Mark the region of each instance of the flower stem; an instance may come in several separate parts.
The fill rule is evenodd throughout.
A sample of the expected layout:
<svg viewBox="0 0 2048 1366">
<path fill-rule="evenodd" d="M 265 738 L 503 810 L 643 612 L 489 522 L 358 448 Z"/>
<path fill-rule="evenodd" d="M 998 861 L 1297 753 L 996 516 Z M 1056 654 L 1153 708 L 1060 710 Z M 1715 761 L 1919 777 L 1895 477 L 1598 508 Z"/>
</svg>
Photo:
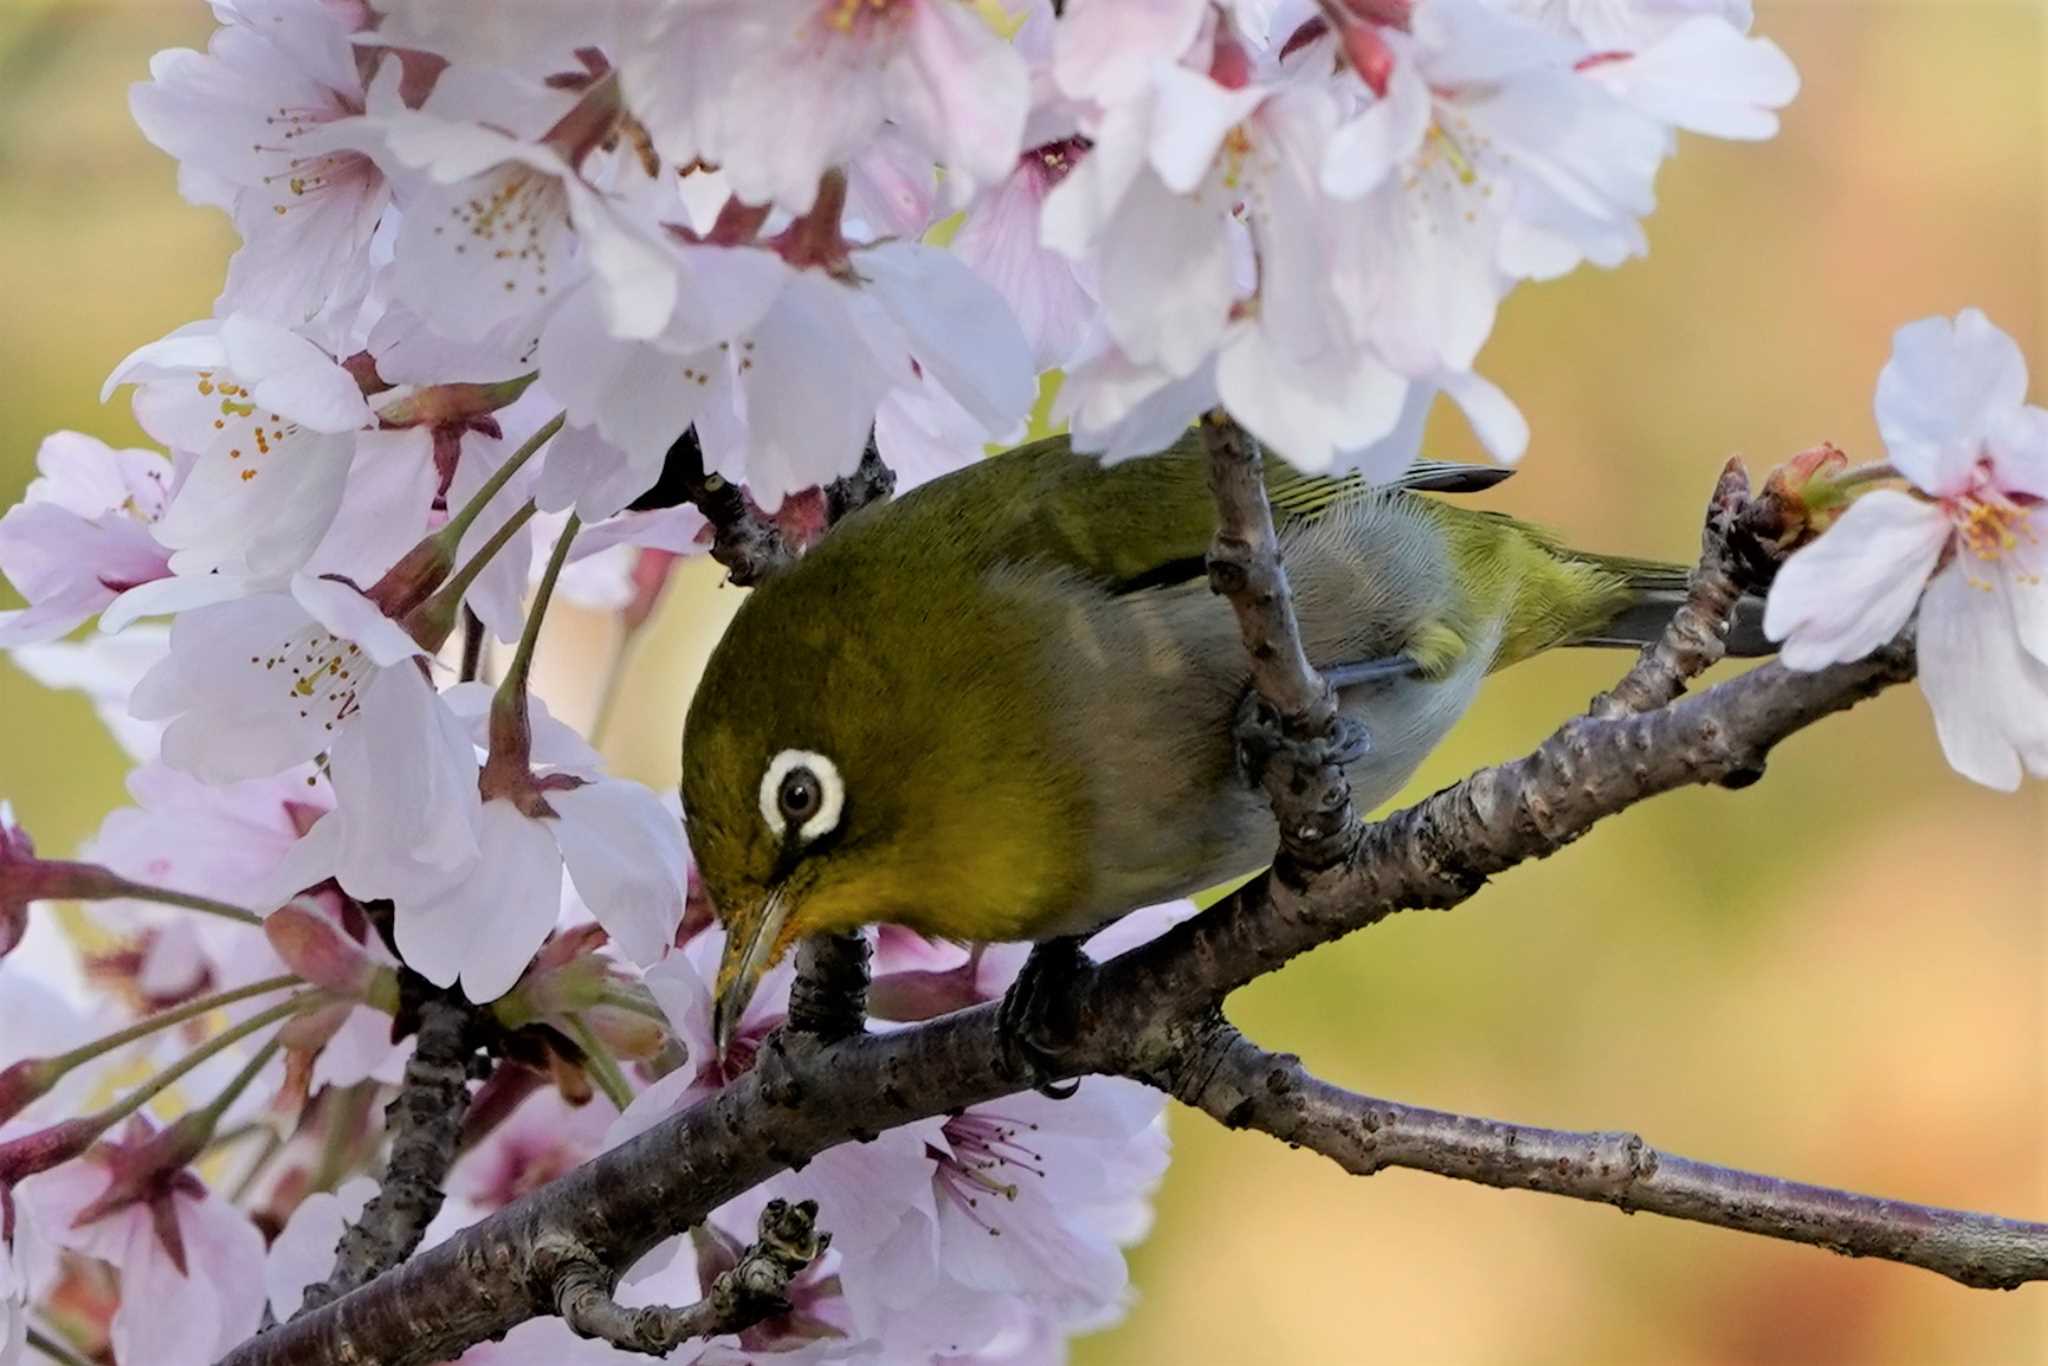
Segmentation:
<svg viewBox="0 0 2048 1366">
<path fill-rule="evenodd" d="M 441 530 L 450 545 L 458 544 L 470 526 L 489 503 L 519 471 L 524 464 L 556 435 L 564 424 L 566 412 L 558 413 L 538 430 L 494 472 Z"/>
<path fill-rule="evenodd" d="M 50 1060 L 56 1076 L 60 1076 L 100 1056 L 162 1030 L 208 1014 L 217 1009 L 254 997 L 286 989 L 298 983 L 300 979 L 294 975 L 286 974 L 196 999 L 144 1019 L 99 1039 L 91 1041 Z"/>
<path fill-rule="evenodd" d="M 282 1048 L 281 1039 L 273 1034 L 255 1053 L 238 1073 L 206 1107 L 192 1114 L 198 1117 L 196 1121 L 210 1131 L 225 1112 L 240 1096 Z"/>
<path fill-rule="evenodd" d="M 626 666 L 637 631 L 623 628 L 614 645 L 603 676 L 598 702 L 586 736 L 592 747 L 601 749 L 604 736 L 614 713 L 626 673 Z"/>
<path fill-rule="evenodd" d="M 483 570 L 535 513 L 535 503 L 529 499 L 503 523 L 481 547 L 423 602 L 404 616 L 403 623 L 409 634 L 425 648 L 437 652 L 453 631 L 466 593 Z M 464 682 L 472 677 L 468 652 L 469 638 L 465 635 Z M 478 652 L 475 660 L 480 663 L 483 640 L 482 625 L 478 621 L 475 636 Z M 476 620 L 471 612 L 468 620 Z"/>
<path fill-rule="evenodd" d="M 263 916 L 250 910 L 206 897 L 122 879 L 121 895 L 195 911 L 254 926 L 263 924 Z"/>
<path fill-rule="evenodd" d="M 541 627 L 571 544 L 581 527 L 580 519 L 572 512 L 563 527 L 546 566 L 527 616 L 519 643 L 498 690 L 498 697 L 501 704 L 507 697 L 523 700 Z"/>
<path fill-rule="evenodd" d="M 1899 471 L 1888 461 L 1853 467 L 1830 482 L 1837 490 L 1901 477 Z"/>
<path fill-rule="evenodd" d="M 644 995 L 629 988 L 619 987 L 607 987 L 601 993 L 599 1003 L 658 1021 L 666 1026 L 670 1023 L 667 1016 L 656 1002 Z"/>
<path fill-rule="evenodd" d="M 264 1146 L 250 1162 L 237 1181 L 229 1197 L 230 1203 L 240 1205 L 251 1193 L 264 1172 L 282 1151 L 286 1141 L 276 1130 L 264 1125 L 256 1125 L 265 1135 Z M 220 1146 L 220 1140 L 216 1140 L 215 1147 Z"/>
<path fill-rule="evenodd" d="M 598 1087 L 622 1113 L 634 1099 L 633 1089 L 616 1061 L 579 1014 L 567 1017 L 571 1036 L 585 1054 L 585 1069 Z"/>
<path fill-rule="evenodd" d="M 89 1366 L 84 1359 L 57 1341 L 30 1326 L 26 1331 L 26 1344 L 44 1357 L 60 1366 Z"/>
<path fill-rule="evenodd" d="M 134 1113 L 199 1065 L 253 1034 L 327 1001 L 328 993 L 314 990 L 300 993 L 214 1036 L 93 1118 L 103 1131 Z"/>
</svg>

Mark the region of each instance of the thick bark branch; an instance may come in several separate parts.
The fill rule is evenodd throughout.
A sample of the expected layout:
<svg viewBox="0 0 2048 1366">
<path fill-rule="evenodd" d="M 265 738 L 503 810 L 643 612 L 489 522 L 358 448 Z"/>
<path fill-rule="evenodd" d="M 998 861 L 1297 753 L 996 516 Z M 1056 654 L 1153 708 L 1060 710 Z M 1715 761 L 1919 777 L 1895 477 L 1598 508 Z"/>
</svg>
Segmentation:
<svg viewBox="0 0 2048 1366">
<path fill-rule="evenodd" d="M 1293 1056 L 1268 1053 L 1222 1025 L 1198 1094 L 1182 1097 L 1228 1126 L 1253 1128 L 1330 1158 L 1352 1174 L 1365 1176 L 1387 1167 L 1405 1167 L 1509 1189 L 1528 1189 L 1808 1244 L 1853 1257 L 1869 1256 L 1924 1268 L 1973 1287 L 2008 1289 L 2048 1278 L 2048 1225 L 1883 1199 L 1710 1164 L 1659 1151 L 1633 1132 L 1567 1132 L 1453 1114 L 1360 1095 L 1313 1077 Z"/>
<path fill-rule="evenodd" d="M 421 1002 L 415 1050 L 406 1067 L 400 1091 L 386 1110 L 391 1138 L 389 1158 L 378 1191 L 356 1221 L 345 1229 L 338 1245 L 336 1267 L 329 1279 L 307 1288 L 299 1312 L 301 1316 L 368 1282 L 405 1259 L 417 1246 L 445 1198 L 442 1183 L 456 1155 L 470 1096 L 467 1086 L 469 1061 L 474 1049 L 471 1010 L 459 1000 L 435 995 Z"/>
<path fill-rule="evenodd" d="M 701 1300 L 684 1308 L 657 1306 L 629 1308 L 612 1299 L 617 1274 L 581 1248 L 543 1248 L 542 1262 L 552 1255 L 559 1263 L 553 1279 L 557 1312 L 579 1337 L 601 1339 L 620 1349 L 661 1358 L 692 1339 L 736 1334 L 788 1308 L 787 1292 L 792 1280 L 828 1248 L 831 1234 L 816 1231 L 816 1202 L 806 1201 L 793 1205 L 778 1199 L 769 1201 L 759 1220 L 757 1241 L 742 1254 L 737 1264 L 717 1277 Z"/>
</svg>

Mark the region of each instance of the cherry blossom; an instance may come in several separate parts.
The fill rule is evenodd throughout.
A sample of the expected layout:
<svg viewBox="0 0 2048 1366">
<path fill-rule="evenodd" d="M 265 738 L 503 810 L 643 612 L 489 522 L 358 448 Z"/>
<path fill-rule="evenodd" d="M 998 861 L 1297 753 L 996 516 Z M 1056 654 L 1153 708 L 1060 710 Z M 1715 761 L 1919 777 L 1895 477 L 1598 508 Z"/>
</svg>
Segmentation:
<svg viewBox="0 0 2048 1366">
<path fill-rule="evenodd" d="M 11 1366 L 23 1360 L 29 1317 L 29 1303 L 37 1282 L 45 1276 L 48 1250 L 31 1211 L 6 1185 L 0 1183 L 0 1363 Z"/>
<path fill-rule="evenodd" d="M 241 314 L 188 325 L 130 355 L 109 377 L 107 391 L 122 383 L 142 383 L 149 392 L 137 401 L 150 404 L 162 425 L 153 431 L 192 460 L 153 533 L 171 552 L 170 567 L 182 575 L 260 575 L 286 573 L 304 564 L 339 512 L 353 456 L 352 432 L 371 423 L 370 411 L 353 376 L 308 339 L 276 326 Z M 184 402 L 176 410 L 162 404 L 168 387 Z"/>
<path fill-rule="evenodd" d="M 1971 308 L 1953 318 L 1930 318 L 1901 329 L 1879 380 L 1875 411 L 1894 470 L 1912 485 L 1910 492 L 1881 488 L 1862 494 L 1816 542 L 1794 555 L 1776 578 L 1764 624 L 1792 668 L 1813 669 L 1863 657 L 1899 633 L 1918 606 L 1920 676 L 1946 756 L 1959 772 L 1989 786 L 2012 790 L 2025 772 L 2048 777 L 2048 558 L 2034 514 L 2048 496 L 2048 411 L 2025 403 L 2028 372 L 2019 348 L 1981 312 Z"/>
<path fill-rule="evenodd" d="M 173 1366 L 207 1366 L 256 1330 L 264 1304 L 264 1240 L 250 1219 L 181 1165 L 167 1170 L 153 1165 L 151 1126 L 137 1118 L 123 1139 L 100 1144 L 92 1160 L 70 1163 L 30 1179 L 14 1192 L 16 1199 L 33 1207 L 37 1222 L 54 1244 L 110 1262 L 122 1272 L 121 1306 L 112 1320 L 112 1345 L 117 1358 Z"/>
<path fill-rule="evenodd" d="M 151 80 L 133 87 L 131 108 L 146 137 L 181 162 L 181 187 L 189 200 L 216 205 L 231 213 L 244 244 L 232 260 L 219 306 L 294 328 L 324 317 L 341 322 L 370 287 L 372 238 L 391 197 L 388 181 L 370 157 L 336 139 L 336 124 L 362 114 L 369 100 L 350 33 L 336 9 L 318 0 L 269 0 L 258 15 L 227 5 L 215 7 L 228 22 L 216 31 L 205 53 L 176 48 L 159 53 L 151 63 Z"/>
<path fill-rule="evenodd" d="M 291 580 L 291 591 L 263 593 L 195 608 L 182 614 L 171 628 L 169 654 L 137 682 L 129 708 L 139 718 L 167 720 L 161 749 L 166 763 L 214 784 L 270 776 L 329 749 L 350 726 L 372 681 L 401 664 L 408 671 L 421 649 L 404 630 L 348 585 L 301 575 Z"/>
<path fill-rule="evenodd" d="M 46 438 L 37 454 L 39 477 L 31 482 L 22 501 L 0 517 L 0 568 L 30 605 L 24 611 L 0 613 L 0 648 L 59 638 L 112 602 L 124 590 L 169 575 L 168 555 L 148 531 L 163 512 L 172 475 L 170 462 L 154 452 L 136 449 L 116 450 L 80 433 L 60 432 Z"/>
<path fill-rule="evenodd" d="M 646 42 L 624 54 L 622 73 L 627 97 L 663 154 L 681 166 L 700 159 L 721 166 L 733 193 L 751 203 L 771 202 L 799 214 L 811 209 L 823 173 L 848 164 L 888 122 L 945 171 L 955 203 L 1007 174 L 1019 151 L 1030 95 L 1025 63 L 993 25 L 1002 17 L 997 6 L 948 0 L 690 0 L 663 8 Z"/>
</svg>

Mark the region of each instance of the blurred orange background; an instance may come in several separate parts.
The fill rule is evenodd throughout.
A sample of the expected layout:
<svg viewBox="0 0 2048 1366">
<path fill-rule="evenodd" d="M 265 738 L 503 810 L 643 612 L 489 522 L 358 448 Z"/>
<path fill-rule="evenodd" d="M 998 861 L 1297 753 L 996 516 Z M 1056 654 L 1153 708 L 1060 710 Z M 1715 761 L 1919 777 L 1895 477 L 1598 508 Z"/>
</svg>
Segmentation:
<svg viewBox="0 0 2048 1366">
<path fill-rule="evenodd" d="M 1636 1129 L 1671 1151 L 1914 1200 L 2048 1219 L 2047 801 L 2039 784 L 2012 798 L 1974 788 L 1946 770 L 1918 694 L 1905 688 L 1791 741 L 1754 789 L 1679 793 L 1628 813 L 1543 865 L 1517 870 L 1452 915 L 1407 915 L 1297 963 L 1231 1002 L 1238 1024 L 1344 1085 L 1403 1100 L 1553 1126 Z M 1690 139 L 1664 174 L 1648 260 L 1517 293 L 1481 363 L 1525 408 L 1536 434 L 1524 471 L 1490 499 L 1602 550 L 1685 558 L 1717 466 L 1732 451 L 1764 466 L 1826 437 L 1863 459 L 1879 454 L 1870 397 L 1896 325 L 1980 305 L 2048 371 L 2043 289 L 2048 207 L 2048 12 L 2028 0 L 1760 3 L 1759 28 L 1790 50 L 1807 82 L 1777 141 L 1752 148 Z M 1929 1274 L 1525 1193 L 1502 1193 L 1408 1172 L 1355 1180 L 1316 1157 L 1182 1113 L 1154 1234 L 1134 1256 L 1136 1300 L 1126 1323 L 1075 1348 L 1082 1363 L 2033 1362 L 2048 1360 L 2048 1286 L 2002 1295 L 1961 1289 Z M 132 347 L 209 310 L 233 237 L 221 216 L 178 201 L 173 163 L 147 146 L 126 116 L 125 93 L 158 47 L 203 44 L 211 23 L 199 0 L 7 0 L 0 26 L 0 502 L 18 498 L 42 433 L 69 426 L 121 443 L 140 438 L 124 407 L 96 405 L 100 379 Z M 78 696 L 44 694 L 0 659 L 0 787 L 47 851 L 69 851 L 120 798 L 121 758 Z M 697 665 L 738 596 L 703 565 L 674 591 L 637 654 L 609 747 L 620 770 L 660 788 L 675 782 L 680 721 Z M 1472 718 L 1416 780 L 1414 796 L 1531 745 L 1613 678 L 1623 659 L 1584 654 L 1540 660 L 1493 681 Z M 584 617 L 551 632 L 546 674 L 564 715 L 589 705 L 613 624 Z M 1447 421 L 1433 453 L 1470 455 L 1467 434 Z"/>
</svg>

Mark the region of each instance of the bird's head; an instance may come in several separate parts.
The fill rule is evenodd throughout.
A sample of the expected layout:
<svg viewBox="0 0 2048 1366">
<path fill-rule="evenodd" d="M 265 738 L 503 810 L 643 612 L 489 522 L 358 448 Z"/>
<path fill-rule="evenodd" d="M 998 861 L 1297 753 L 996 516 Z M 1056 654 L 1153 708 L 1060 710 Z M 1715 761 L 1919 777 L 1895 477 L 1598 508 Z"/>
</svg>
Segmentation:
<svg viewBox="0 0 2048 1366">
<path fill-rule="evenodd" d="M 1034 673 L 1037 637 L 1012 601 L 995 598 L 978 583 L 929 576 L 892 588 L 833 561 L 830 538 L 803 561 L 751 592 L 707 664 L 684 726 L 682 798 L 692 854 L 727 937 L 716 985 L 715 1034 L 722 1051 L 763 974 L 800 939 L 885 921 L 956 939 L 1022 938 L 1039 909 L 1069 899 L 1083 848 L 1077 769 L 1046 741 L 1045 693 Z"/>
</svg>

